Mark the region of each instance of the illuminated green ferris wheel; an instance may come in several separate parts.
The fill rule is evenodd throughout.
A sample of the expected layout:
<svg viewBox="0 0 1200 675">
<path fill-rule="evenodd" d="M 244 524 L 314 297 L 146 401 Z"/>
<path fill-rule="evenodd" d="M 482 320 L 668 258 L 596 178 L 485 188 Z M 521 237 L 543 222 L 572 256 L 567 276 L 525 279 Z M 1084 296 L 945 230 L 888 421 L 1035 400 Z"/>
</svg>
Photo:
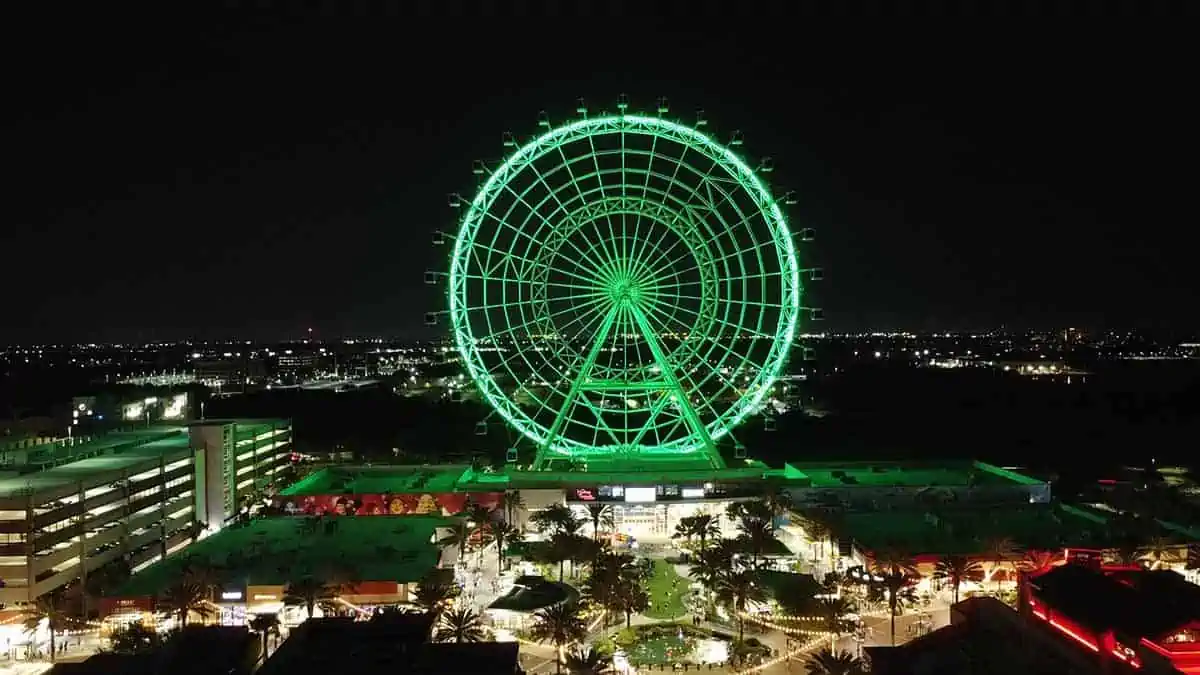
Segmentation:
<svg viewBox="0 0 1200 675">
<path fill-rule="evenodd" d="M 451 204 L 463 210 L 449 272 L 449 315 L 456 347 L 483 400 L 536 447 L 535 469 L 546 469 L 554 460 L 706 458 L 714 468 L 723 466 L 716 443 L 768 402 L 796 337 L 802 290 L 796 251 L 781 205 L 791 199 L 775 197 L 758 174 L 772 169 L 768 161 L 752 168 L 730 148 L 704 133 L 702 115 L 695 126 L 669 121 L 664 100 L 655 116 L 630 114 L 623 99 L 616 114 L 589 117 L 581 104 L 581 118 L 555 127 L 542 115 L 543 133 L 525 143 L 504 135 L 511 154 L 497 164 L 475 163 L 482 185 L 471 200 L 451 195 Z M 728 146 L 741 145 L 737 134 Z"/>
</svg>

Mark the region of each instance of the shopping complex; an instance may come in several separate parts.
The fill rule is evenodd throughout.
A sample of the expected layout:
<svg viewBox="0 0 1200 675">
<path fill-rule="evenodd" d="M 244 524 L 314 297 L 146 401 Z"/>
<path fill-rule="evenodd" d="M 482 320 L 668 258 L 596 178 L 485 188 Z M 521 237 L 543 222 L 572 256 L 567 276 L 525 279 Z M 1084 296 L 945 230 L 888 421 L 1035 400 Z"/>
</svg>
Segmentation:
<svg viewBox="0 0 1200 675">
<path fill-rule="evenodd" d="M 424 466 L 334 466 L 320 469 L 295 482 L 269 491 L 270 507 L 241 527 L 213 526 L 238 513 L 240 498 L 268 485 L 273 474 L 290 460 L 288 424 L 281 421 L 230 422 L 130 433 L 129 447 L 75 462 L 4 486 L 8 514 L 32 514 L 33 520 L 10 518 L 10 538 L 38 542 L 34 556 L 13 555 L 4 559 L 29 577 L 51 569 L 30 589 L 12 572 L 4 592 L 10 602 L 29 601 L 124 554 L 137 571 L 126 582 L 108 591 L 100 611 L 109 624 L 172 622 L 162 610 L 162 594 L 182 576 L 185 566 L 200 564 L 219 571 L 212 619 L 240 625 L 257 613 L 279 614 L 287 626 L 303 622 L 307 608 L 285 603 L 287 585 L 299 578 L 347 578 L 335 602 L 346 611 L 368 612 L 378 606 L 409 603 L 419 582 L 459 561 L 456 548 L 437 545 L 466 510 L 478 504 L 500 519 L 510 499 L 522 506 L 512 514 L 520 528 L 538 511 L 560 503 L 575 509 L 590 535 L 589 506 L 606 505 L 612 521 L 601 534 L 619 548 L 669 544 L 682 518 L 706 513 L 715 516 L 724 536 L 737 536 L 736 522 L 725 514 L 730 503 L 763 499 L 768 492 L 787 492 L 793 505 L 774 522 L 780 546 L 768 556 L 774 569 L 822 573 L 866 570 L 880 549 L 902 549 L 916 561 L 927 585 L 936 560 L 948 554 L 976 558 L 988 572 L 981 582 L 964 584 L 964 593 L 1017 581 L 1011 561 L 996 560 L 993 543 L 1005 539 L 1026 553 L 1043 552 L 1050 562 L 1114 546 L 1109 514 L 1101 508 L 1055 503 L 1047 483 L 979 461 L 935 462 L 790 463 L 777 470 L 749 460 L 737 468 L 629 473 L 497 471 L 464 465 Z M 1187 532 L 1165 526 L 1157 535 L 1182 551 L 1191 539 Z M 211 526 L 199 536 L 191 527 L 198 512 Z M 83 520 L 71 506 L 82 498 L 89 514 Z M 220 438 L 221 453 L 207 451 Z M 54 531 L 49 523 L 68 523 Z"/>
</svg>

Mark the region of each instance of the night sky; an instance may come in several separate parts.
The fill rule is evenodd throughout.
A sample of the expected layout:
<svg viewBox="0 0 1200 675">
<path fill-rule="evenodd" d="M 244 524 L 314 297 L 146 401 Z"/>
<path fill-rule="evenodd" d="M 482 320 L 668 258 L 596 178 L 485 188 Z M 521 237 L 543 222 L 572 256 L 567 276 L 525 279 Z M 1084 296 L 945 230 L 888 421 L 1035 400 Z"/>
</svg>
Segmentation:
<svg viewBox="0 0 1200 675">
<path fill-rule="evenodd" d="M 147 13 L 81 15 L 61 6 L 52 15 L 9 17 L 6 38 L 4 153 L 9 175 L 0 238 L 8 280 L 0 342 L 299 337 L 308 326 L 325 338 L 358 335 L 425 336 L 422 315 L 439 302 L 420 274 L 429 265 L 445 269 L 448 250 L 430 246 L 430 232 L 454 225 L 445 193 L 472 191 L 471 160 L 502 156 L 501 132 L 533 134 L 539 109 L 560 120 L 572 115 L 576 97 L 609 111 L 622 91 L 645 110 L 666 95 L 681 120 L 703 107 L 718 138 L 741 128 L 747 156 L 773 156 L 775 188 L 797 190 L 794 225 L 817 228 L 819 239 L 804 256 L 828 271 L 814 302 L 825 308 L 825 329 L 972 329 L 994 327 L 1199 328 L 1200 274 L 1196 272 L 1194 43 L 1184 34 L 1133 32 L 1137 22 L 1019 21 L 912 22 L 870 21 L 858 26 L 812 14 L 715 13 L 703 3 L 563 3 L 558 15 L 459 13 L 380 15 L 241 8 L 184 12 L 173 2 Z"/>
</svg>

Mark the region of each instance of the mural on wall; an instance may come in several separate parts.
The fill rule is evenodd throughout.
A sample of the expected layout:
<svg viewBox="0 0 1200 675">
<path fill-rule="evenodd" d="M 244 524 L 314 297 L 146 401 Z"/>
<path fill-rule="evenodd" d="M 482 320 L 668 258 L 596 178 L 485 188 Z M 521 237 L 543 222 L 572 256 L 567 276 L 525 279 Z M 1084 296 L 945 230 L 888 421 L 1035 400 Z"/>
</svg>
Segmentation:
<svg viewBox="0 0 1200 675">
<path fill-rule="evenodd" d="M 290 496 L 280 496 L 275 499 L 276 505 L 289 515 L 440 515 L 447 516 L 460 513 L 466 509 L 468 502 L 479 504 L 492 511 L 494 517 L 499 518 L 502 513 L 503 492 L 488 493 L 444 493 L 358 494 Z"/>
</svg>

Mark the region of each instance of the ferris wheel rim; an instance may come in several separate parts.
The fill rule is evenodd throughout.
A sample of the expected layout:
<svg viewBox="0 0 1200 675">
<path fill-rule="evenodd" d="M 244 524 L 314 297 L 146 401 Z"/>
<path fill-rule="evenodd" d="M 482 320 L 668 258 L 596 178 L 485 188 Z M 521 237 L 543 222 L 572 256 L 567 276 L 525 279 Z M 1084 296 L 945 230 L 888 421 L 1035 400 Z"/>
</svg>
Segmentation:
<svg viewBox="0 0 1200 675">
<path fill-rule="evenodd" d="M 752 197 L 757 215 L 761 216 L 771 233 L 776 255 L 780 262 L 783 312 L 768 354 L 749 392 L 717 414 L 705 427 L 712 441 L 721 439 L 759 409 L 782 372 L 797 331 L 801 296 L 800 269 L 787 220 L 771 191 L 752 168 L 733 151 L 695 128 L 658 117 L 623 114 L 581 119 L 550 129 L 521 146 L 492 171 L 468 205 L 455 241 L 449 278 L 449 309 L 455 345 L 473 382 L 478 386 L 486 402 L 522 435 L 540 446 L 548 446 L 553 452 L 566 453 L 591 450 L 593 446 L 575 439 L 551 434 L 550 430 L 522 410 L 510 395 L 501 390 L 492 373 L 478 356 L 475 343 L 488 338 L 475 335 L 466 314 L 471 308 L 460 297 L 467 279 L 465 258 L 500 190 L 530 164 L 568 142 L 561 140 L 579 133 L 577 140 L 592 135 L 620 133 L 670 134 L 670 139 L 711 159 L 735 177 L 741 189 Z M 692 439 L 685 437 L 663 444 L 663 451 L 688 452 L 696 447 L 685 447 Z"/>
</svg>

